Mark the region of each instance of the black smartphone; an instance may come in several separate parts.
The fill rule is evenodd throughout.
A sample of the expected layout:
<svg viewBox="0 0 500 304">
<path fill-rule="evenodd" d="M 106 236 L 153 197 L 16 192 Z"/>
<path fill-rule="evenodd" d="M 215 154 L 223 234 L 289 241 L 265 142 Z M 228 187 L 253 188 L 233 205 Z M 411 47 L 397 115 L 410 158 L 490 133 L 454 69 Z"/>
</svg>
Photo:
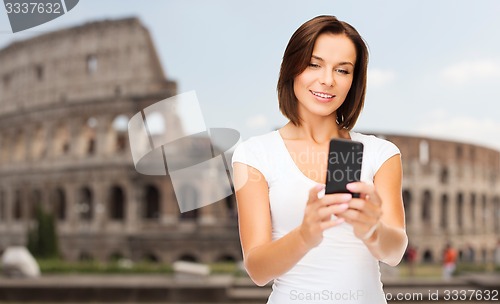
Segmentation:
<svg viewBox="0 0 500 304">
<path fill-rule="evenodd" d="M 361 142 L 343 139 L 339 139 L 333 138 L 330 142 L 327 169 L 325 194 L 338 193 L 351 193 L 346 187 L 346 185 L 351 182 L 360 181 L 364 146 Z M 353 197 L 359 197 L 359 194 L 353 193 Z"/>
</svg>

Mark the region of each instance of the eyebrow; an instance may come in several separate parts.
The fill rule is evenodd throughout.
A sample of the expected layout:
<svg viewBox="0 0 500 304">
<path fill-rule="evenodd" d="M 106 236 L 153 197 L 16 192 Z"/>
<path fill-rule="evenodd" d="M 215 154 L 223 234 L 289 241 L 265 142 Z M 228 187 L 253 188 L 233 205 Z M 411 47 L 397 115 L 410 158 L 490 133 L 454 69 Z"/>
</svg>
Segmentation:
<svg viewBox="0 0 500 304">
<path fill-rule="evenodd" d="M 354 64 L 348 61 L 344 61 L 346 62 L 341 62 L 336 65 L 350 65 L 354 66 Z M 320 61 L 324 62 L 324 59 L 318 56 L 314 55 L 312 55 L 312 58 L 316 59 Z"/>
</svg>

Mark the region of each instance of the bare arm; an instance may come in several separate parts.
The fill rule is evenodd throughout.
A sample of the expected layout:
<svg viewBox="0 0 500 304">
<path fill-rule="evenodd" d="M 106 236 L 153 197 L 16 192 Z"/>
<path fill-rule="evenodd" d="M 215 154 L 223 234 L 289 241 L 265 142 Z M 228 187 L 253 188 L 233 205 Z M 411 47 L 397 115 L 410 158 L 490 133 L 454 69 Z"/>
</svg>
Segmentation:
<svg viewBox="0 0 500 304">
<path fill-rule="evenodd" d="M 250 277 L 257 285 L 262 286 L 291 269 L 308 251 L 316 246 L 322 241 L 322 231 L 343 222 L 338 220 L 332 222 L 331 215 L 346 210 L 349 197 L 340 195 L 330 195 L 318 200 L 318 193 L 324 188 L 320 186 L 311 189 L 303 223 L 298 227 L 279 239 L 272 241 L 272 235 L 271 218 L 267 183 L 263 175 L 256 169 L 241 163 L 234 163 L 234 177 L 238 207 L 239 229 L 245 267 Z"/>
<path fill-rule="evenodd" d="M 387 264 L 395 267 L 401 260 L 405 251 L 408 241 L 405 229 L 404 211 L 402 199 L 401 195 L 402 191 L 402 168 L 400 155 L 395 155 L 386 161 L 377 172 L 374 178 L 374 186 L 363 183 L 353 183 L 349 185 L 349 191 L 362 193 L 362 198 L 358 199 L 353 199 L 350 203 L 350 209 L 340 215 L 345 218 L 347 222 L 353 225 L 356 236 L 362 239 L 374 257 Z"/>
</svg>

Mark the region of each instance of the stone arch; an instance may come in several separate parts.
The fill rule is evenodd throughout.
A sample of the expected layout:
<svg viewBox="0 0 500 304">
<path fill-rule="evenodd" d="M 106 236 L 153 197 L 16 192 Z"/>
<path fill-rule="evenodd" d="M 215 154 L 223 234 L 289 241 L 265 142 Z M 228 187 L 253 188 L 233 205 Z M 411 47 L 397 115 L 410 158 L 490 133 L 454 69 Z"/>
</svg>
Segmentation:
<svg viewBox="0 0 500 304">
<path fill-rule="evenodd" d="M 121 251 L 120 250 L 116 250 L 111 253 L 108 258 L 108 261 L 112 262 L 116 262 L 125 258 L 125 257 Z"/>
<path fill-rule="evenodd" d="M 116 98 L 117 97 L 118 97 L 122 96 L 123 92 L 123 89 L 121 85 L 117 85 L 116 87 L 115 85 L 115 90 L 114 90 Z"/>
<path fill-rule="evenodd" d="M 464 248 L 460 250 L 461 255 L 460 260 L 463 261 L 471 263 L 475 261 L 476 251 L 474 247 L 471 244 L 467 244 Z"/>
<path fill-rule="evenodd" d="M 469 151 L 469 155 L 471 163 L 473 163 L 474 165 L 476 158 L 476 148 L 472 146 L 471 146 Z"/>
<path fill-rule="evenodd" d="M 237 218 L 238 212 L 237 214 L 236 198 L 234 194 L 234 189 L 232 194 L 224 199 L 226 208 L 227 208 L 227 212 L 230 218 Z"/>
<path fill-rule="evenodd" d="M 180 255 L 179 256 L 177 260 L 178 261 L 196 262 L 200 261 L 199 260 L 197 256 L 195 254 L 191 253 L 184 253 Z"/>
<path fill-rule="evenodd" d="M 81 188 L 79 192 L 78 210 L 79 216 L 80 214 L 80 219 L 87 221 L 91 221 L 93 218 L 94 209 L 93 192 L 89 187 L 85 186 L 85 187 Z"/>
<path fill-rule="evenodd" d="M 463 156 L 463 149 L 461 144 L 457 144 L 456 147 L 455 152 L 456 158 L 457 160 L 461 160 Z"/>
<path fill-rule="evenodd" d="M 35 126 L 32 136 L 31 147 L 31 156 L 34 161 L 42 159 L 45 155 L 46 151 L 46 142 L 44 139 L 46 130 L 45 129 L 40 123 L 39 125 Z"/>
<path fill-rule="evenodd" d="M 9 160 L 9 152 L 11 148 L 10 138 L 8 137 L 6 133 L 2 133 L 4 134 L 0 134 L 0 164 L 3 163 L 7 163 Z"/>
<path fill-rule="evenodd" d="M 477 204 L 476 195 L 473 191 L 471 194 L 470 192 L 470 218 L 471 228 L 473 233 L 476 232 L 476 228 L 477 220 L 476 222 L 477 210 Z"/>
<path fill-rule="evenodd" d="M 432 251 L 430 249 L 426 249 L 423 253 L 422 260 L 423 263 L 433 263 L 434 261 L 434 257 Z"/>
<path fill-rule="evenodd" d="M 43 206 L 42 197 L 42 193 L 40 189 L 34 189 L 31 194 L 30 200 L 29 203 L 29 209 L 28 207 L 29 213 L 28 218 L 31 219 L 35 219 L 37 210 Z"/>
<path fill-rule="evenodd" d="M 26 136 L 25 131 L 20 129 L 21 130 L 18 130 L 16 135 L 14 138 L 13 149 L 13 153 L 11 159 L 15 162 L 20 162 L 25 160 L 26 158 Z"/>
<path fill-rule="evenodd" d="M 143 260 L 147 262 L 153 263 L 157 263 L 161 262 L 160 258 L 159 257 L 156 253 L 150 252 L 145 252 L 142 259 Z"/>
<path fill-rule="evenodd" d="M 405 221 L 406 223 L 410 223 L 411 221 L 411 210 L 410 210 L 412 202 L 412 195 L 410 190 L 408 189 L 404 189 L 402 193 L 402 196 L 405 214 Z"/>
<path fill-rule="evenodd" d="M 150 184 L 145 187 L 144 196 L 145 200 L 143 206 L 143 217 L 146 219 L 158 219 L 160 216 L 160 212 L 161 212 L 160 208 L 161 196 L 160 192 L 156 186 Z"/>
<path fill-rule="evenodd" d="M 464 211 L 463 213 L 464 207 L 464 198 L 463 193 L 459 192 L 457 195 L 457 216 L 456 214 L 457 220 L 457 227 L 460 229 L 464 228 L 463 227 L 463 221 Z"/>
<path fill-rule="evenodd" d="M 463 261 L 466 259 L 465 255 L 466 257 L 465 251 L 463 249 L 459 249 L 458 252 L 458 259 L 459 261 Z"/>
<path fill-rule="evenodd" d="M 441 213 L 440 226 L 442 229 L 446 229 L 449 228 L 448 218 L 449 214 L 449 199 L 447 194 L 443 194 L 441 197 Z"/>
<path fill-rule="evenodd" d="M 7 90 L 7 88 L 8 90 L 11 83 L 12 75 L 8 73 L 3 75 L 2 76 L 2 81 L 3 89 Z"/>
<path fill-rule="evenodd" d="M 52 194 L 52 212 L 58 220 L 63 221 L 66 219 L 66 211 L 67 207 L 66 196 L 64 189 L 59 187 L 54 190 Z"/>
<path fill-rule="evenodd" d="M 110 188 L 108 207 L 109 205 L 108 214 L 110 219 L 115 220 L 123 220 L 125 217 L 126 208 L 125 204 L 126 200 L 124 192 L 121 186 L 115 185 Z"/>
<path fill-rule="evenodd" d="M 440 180 L 441 184 L 445 185 L 448 184 L 449 180 L 449 171 L 447 166 L 443 166 L 441 169 L 440 176 Z"/>
<path fill-rule="evenodd" d="M 226 263 L 224 262 L 233 263 L 237 261 L 237 259 L 234 255 L 229 253 L 226 253 L 221 255 L 216 258 L 215 262 Z"/>
<path fill-rule="evenodd" d="M 488 210 L 488 203 L 486 194 L 483 193 L 481 196 L 481 208 L 480 215 L 481 219 L 480 221 L 481 225 L 481 229 L 486 232 L 489 228 L 487 225 L 489 224 L 488 217 L 489 219 L 489 212 L 491 212 L 492 211 Z"/>
<path fill-rule="evenodd" d="M 43 81 L 44 79 L 45 74 L 44 70 L 44 66 L 41 64 L 36 64 L 34 67 L 34 71 L 35 77 L 37 81 Z"/>
<path fill-rule="evenodd" d="M 108 137 L 110 140 L 109 144 L 111 145 L 111 152 L 122 153 L 126 152 L 129 146 L 128 135 L 128 126 L 129 116 L 121 114 L 114 117 L 111 123 L 110 127 L 108 131 Z"/>
<path fill-rule="evenodd" d="M 429 224 L 431 223 L 432 209 L 432 195 L 430 191 L 431 190 L 425 190 L 423 194 L 422 201 L 422 209 L 421 218 L 423 223 L 425 224 Z"/>
<path fill-rule="evenodd" d="M 14 194 L 13 209 L 13 219 L 16 220 L 21 220 L 23 215 L 22 207 L 23 203 L 23 199 L 22 197 L 21 190 L 17 189 Z"/>
<path fill-rule="evenodd" d="M 180 213 L 180 218 L 184 220 L 193 219 L 198 218 L 199 210 L 196 206 L 198 206 L 199 194 L 198 189 L 193 186 L 194 185 L 189 184 L 185 184 L 180 188 L 181 193 L 180 194 L 183 199 L 183 204 L 185 204 L 184 208 L 193 209 L 186 212 Z"/>
<path fill-rule="evenodd" d="M 81 251 L 78 258 L 79 261 L 89 262 L 94 260 L 94 256 L 90 253 L 86 251 Z"/>
<path fill-rule="evenodd" d="M 61 122 L 55 127 L 53 144 L 54 148 L 53 152 L 54 156 L 59 156 L 64 155 L 69 153 L 70 149 L 70 132 L 69 128 L 65 122 Z"/>
<path fill-rule="evenodd" d="M 428 164 L 430 159 L 429 144 L 426 140 L 421 140 L 419 144 L 419 160 L 422 165 L 424 165 Z"/>
<path fill-rule="evenodd" d="M 97 72 L 98 66 L 98 59 L 96 54 L 88 54 L 86 58 L 86 70 L 88 75 L 93 75 Z"/>
<path fill-rule="evenodd" d="M 84 122 L 81 127 L 80 131 L 79 140 L 80 143 L 79 148 L 80 146 L 79 152 L 81 156 L 91 156 L 96 154 L 97 150 L 97 128 L 98 120 L 93 116 L 89 116 Z"/>
<path fill-rule="evenodd" d="M 487 248 L 483 247 L 481 250 L 481 261 L 484 265 L 488 260 L 488 252 Z"/>
</svg>

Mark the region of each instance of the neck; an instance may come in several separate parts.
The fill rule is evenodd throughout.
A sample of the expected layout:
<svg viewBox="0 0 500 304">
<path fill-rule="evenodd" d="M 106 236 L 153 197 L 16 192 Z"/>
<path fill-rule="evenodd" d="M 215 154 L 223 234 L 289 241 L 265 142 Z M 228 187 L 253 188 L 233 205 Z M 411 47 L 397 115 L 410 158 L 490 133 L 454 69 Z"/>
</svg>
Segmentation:
<svg viewBox="0 0 500 304">
<path fill-rule="evenodd" d="M 322 118 L 313 120 L 303 120 L 300 126 L 296 126 L 290 123 L 288 125 L 292 132 L 294 138 L 302 140 L 310 141 L 316 144 L 323 144 L 330 141 L 331 138 L 342 138 L 346 137 L 345 131 L 339 130 L 339 127 L 335 120 L 330 117 Z"/>
</svg>

